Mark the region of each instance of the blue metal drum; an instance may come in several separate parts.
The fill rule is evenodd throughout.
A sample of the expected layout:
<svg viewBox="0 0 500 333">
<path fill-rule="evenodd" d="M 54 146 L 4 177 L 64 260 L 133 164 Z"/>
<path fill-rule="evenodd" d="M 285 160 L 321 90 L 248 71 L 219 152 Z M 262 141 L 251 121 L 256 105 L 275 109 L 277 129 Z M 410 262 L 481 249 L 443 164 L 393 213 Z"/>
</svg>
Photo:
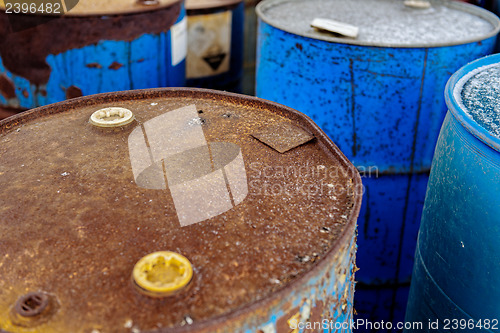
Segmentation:
<svg viewBox="0 0 500 333">
<path fill-rule="evenodd" d="M 434 158 L 422 217 L 406 319 L 410 321 L 431 322 L 441 330 L 457 331 L 494 331 L 500 328 L 500 251 L 498 247 L 500 236 L 500 114 L 498 106 L 500 95 L 500 55 L 493 55 L 470 63 L 463 67 L 450 78 L 445 91 L 446 102 L 449 110 L 441 130 Z M 425 331 L 429 331 L 434 327 L 424 326 Z"/>
<path fill-rule="evenodd" d="M 364 293 L 365 288 L 387 290 L 385 303 L 390 303 L 394 296 L 393 289 L 409 285 L 422 204 L 436 140 L 447 109 L 442 92 L 450 75 L 467 62 L 491 53 L 500 27 L 498 17 L 486 10 L 469 4 L 450 1 L 434 1 L 429 9 L 419 9 L 405 6 L 404 2 L 392 0 L 368 1 L 271 0 L 267 0 L 256 6 L 259 20 L 257 54 L 256 95 L 292 107 L 305 113 L 315 120 L 360 170 L 377 169 L 379 176 L 363 178 L 366 189 L 362 211 L 359 219 L 358 280 L 356 299 L 361 304 L 370 304 L 370 292 Z M 356 39 L 313 29 L 310 25 L 314 18 L 331 19 L 357 27 L 360 31 Z M 395 310 L 383 315 L 373 313 L 376 304 L 357 307 L 357 313 L 379 320 L 403 320 L 405 299 L 399 312 Z"/>
<path fill-rule="evenodd" d="M 44 17 L 39 15 L 28 15 L 0 13 L 0 83 L 0 107 L 16 108 L 22 110 L 65 100 L 65 99 L 104 92 L 167 86 L 185 86 L 185 62 L 187 42 L 185 11 L 182 0 L 163 0 L 154 2 L 129 0 L 117 2 L 102 2 L 82 1 L 65 15 L 57 18 Z M 35 28 L 21 29 L 34 24 Z"/>
<path fill-rule="evenodd" d="M 188 51 L 186 63 L 186 69 L 187 85 L 193 87 L 207 88 L 237 92 L 241 92 L 242 88 L 245 5 L 244 0 L 187 0 L 186 4 L 188 23 Z"/>
</svg>

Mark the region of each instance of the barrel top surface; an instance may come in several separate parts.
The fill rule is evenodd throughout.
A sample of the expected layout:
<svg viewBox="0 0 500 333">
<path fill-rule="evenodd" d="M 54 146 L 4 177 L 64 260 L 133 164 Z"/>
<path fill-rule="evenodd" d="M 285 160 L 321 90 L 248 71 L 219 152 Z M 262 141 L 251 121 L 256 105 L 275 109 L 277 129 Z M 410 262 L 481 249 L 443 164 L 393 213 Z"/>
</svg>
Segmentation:
<svg viewBox="0 0 500 333">
<path fill-rule="evenodd" d="M 496 150 L 500 151 L 500 56 L 496 55 L 492 55 L 477 60 L 463 67 L 453 75 L 448 83 L 447 90 L 447 102 L 450 109 L 454 114 L 470 132 Z"/>
<path fill-rule="evenodd" d="M 149 11 L 167 7 L 180 2 L 180 0 L 165 0 L 149 1 L 149 5 L 147 0 L 142 2 L 137 0 L 77 0 L 72 0 L 70 1 L 65 1 L 66 6 L 72 6 L 71 8 L 67 8 L 67 12 L 64 16 L 83 16 L 106 15 L 111 15 L 126 14 Z M 5 10 L 5 0 L 0 0 L 0 9 Z"/>
<path fill-rule="evenodd" d="M 231 6 L 242 2 L 244 0 L 186 0 L 185 5 L 187 10 L 208 9 L 212 9 L 210 8 L 216 9 Z"/>
<path fill-rule="evenodd" d="M 58 299 L 58 312 L 38 329 L 47 332 L 90 332 L 94 329 L 104 332 L 129 332 L 131 326 L 141 331 L 180 329 L 196 332 L 196 328 L 270 299 L 294 286 L 334 255 L 353 235 L 361 200 L 359 174 L 349 161 L 310 119 L 292 109 L 252 97 L 198 89 L 174 88 L 104 94 L 80 98 L 32 110 L 0 122 L 0 277 L 0 330 L 19 331 L 8 315 L 17 299 L 31 291 L 43 291 Z M 188 286 L 173 296 L 158 298 L 142 295 L 130 279 L 134 266 L 143 256 L 158 251 L 173 251 L 187 258 L 193 266 L 193 277 Z M 89 122 L 119 114 L 120 109 L 105 109 L 111 107 L 124 108 L 133 112 L 134 122 L 119 128 L 100 128 Z"/>
<path fill-rule="evenodd" d="M 261 19 L 272 26 L 288 32 L 302 36 L 320 40 L 349 44 L 389 47 L 430 47 L 463 44 L 469 42 L 482 40 L 497 34 L 500 27 L 500 22 L 497 16 L 490 12 L 479 7 L 455 1 L 432 1 L 429 9 L 419 9 L 405 6 L 404 1 L 397 0 L 267 0 L 260 3 L 257 7 L 258 14 Z M 360 28 L 357 38 L 340 37 L 330 33 L 317 30 L 310 25 L 315 18 L 327 19 L 341 22 Z"/>
</svg>

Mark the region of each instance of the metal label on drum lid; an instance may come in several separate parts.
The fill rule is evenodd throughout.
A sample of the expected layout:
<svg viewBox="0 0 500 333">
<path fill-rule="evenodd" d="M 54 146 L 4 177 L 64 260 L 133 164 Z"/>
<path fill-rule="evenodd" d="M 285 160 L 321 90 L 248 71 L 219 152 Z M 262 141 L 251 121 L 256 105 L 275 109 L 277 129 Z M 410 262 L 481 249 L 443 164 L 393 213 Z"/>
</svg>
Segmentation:
<svg viewBox="0 0 500 333">
<path fill-rule="evenodd" d="M 181 21 L 173 25 L 171 29 L 171 38 L 172 66 L 176 66 L 185 59 L 186 59 L 188 38 L 187 33 L 187 19 L 183 17 L 182 21 Z"/>
<path fill-rule="evenodd" d="M 224 73 L 230 70 L 231 46 L 232 14 L 231 10 L 219 13 L 204 15 L 194 15 L 188 17 L 188 48 L 186 74 L 187 78 L 197 78 L 210 76 Z"/>
</svg>

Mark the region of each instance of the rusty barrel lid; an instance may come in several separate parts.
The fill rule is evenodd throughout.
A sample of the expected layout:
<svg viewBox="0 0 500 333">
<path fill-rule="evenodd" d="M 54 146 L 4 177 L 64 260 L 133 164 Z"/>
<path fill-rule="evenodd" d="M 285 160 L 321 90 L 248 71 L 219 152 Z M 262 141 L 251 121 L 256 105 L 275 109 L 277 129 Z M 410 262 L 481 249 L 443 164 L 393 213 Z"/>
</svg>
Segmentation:
<svg viewBox="0 0 500 333">
<path fill-rule="evenodd" d="M 433 0 L 429 2 L 425 0 L 382 0 L 378 1 L 368 0 L 265 0 L 258 4 L 256 10 L 259 17 L 269 25 L 293 34 L 329 42 L 382 47 L 434 47 L 456 45 L 479 41 L 495 36 L 500 31 L 500 21 L 498 17 L 485 9 L 458 1 L 440 0 Z M 312 28 L 311 23 L 316 19 L 330 20 L 332 25 L 354 27 L 359 28 L 359 33 L 356 38 L 341 37 L 337 34 L 321 29 Z M 425 3 L 429 7 L 409 4 L 418 4 Z"/>
<path fill-rule="evenodd" d="M 174 4 L 181 2 L 181 0 L 108 0 L 104 1 L 94 0 L 65 0 L 60 3 L 62 3 L 65 16 L 92 16 L 113 15 L 128 14 L 155 10 L 168 7 Z M 6 10 L 6 3 L 11 0 L 0 1 L 0 10 Z M 60 16 L 59 12 L 55 13 L 44 10 L 43 15 L 55 15 Z M 40 3 L 33 0 L 27 0 L 28 8 L 31 3 L 37 4 L 37 9 Z"/>
<path fill-rule="evenodd" d="M 220 8 L 233 6 L 242 2 L 244 0 L 186 0 L 185 5 L 187 10 L 211 9 L 218 9 Z"/>
<path fill-rule="evenodd" d="M 89 332 L 167 331 L 180 329 L 193 332 L 210 323 L 219 322 L 236 311 L 241 313 L 301 284 L 301 279 L 315 271 L 353 238 L 362 195 L 362 185 L 358 172 L 339 150 L 308 117 L 290 108 L 253 97 L 200 89 L 167 88 L 104 94 L 79 98 L 31 110 L 0 122 L 0 315 L 0 331 Z M 155 281 L 168 275 L 169 284 L 162 286 Z"/>
</svg>

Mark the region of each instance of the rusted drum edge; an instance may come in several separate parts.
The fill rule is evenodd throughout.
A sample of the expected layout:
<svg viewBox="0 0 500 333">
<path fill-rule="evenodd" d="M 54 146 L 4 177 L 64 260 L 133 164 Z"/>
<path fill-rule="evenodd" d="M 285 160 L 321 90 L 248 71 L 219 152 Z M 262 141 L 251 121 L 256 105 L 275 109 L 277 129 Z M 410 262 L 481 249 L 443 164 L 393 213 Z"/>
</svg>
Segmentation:
<svg viewBox="0 0 500 333">
<path fill-rule="evenodd" d="M 168 7 L 180 0 L 153 0 L 148 2 L 148 0 L 110 0 L 104 1 L 82 0 L 63 0 L 64 4 L 63 6 L 64 12 L 63 14 L 45 12 L 44 15 L 57 17 L 62 15 L 69 16 L 92 16 L 130 14 L 157 10 Z M 9 0 L 0 1 L 0 10 L 6 10 L 6 3 L 13 2 Z M 23 2 L 28 4 L 35 3 L 33 0 Z"/>
</svg>

